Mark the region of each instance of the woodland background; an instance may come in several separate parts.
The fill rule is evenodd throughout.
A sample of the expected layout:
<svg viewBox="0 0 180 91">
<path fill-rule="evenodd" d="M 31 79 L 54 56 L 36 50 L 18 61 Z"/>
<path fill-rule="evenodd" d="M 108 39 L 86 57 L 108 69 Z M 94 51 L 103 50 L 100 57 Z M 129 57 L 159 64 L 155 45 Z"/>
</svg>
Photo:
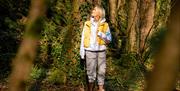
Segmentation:
<svg viewBox="0 0 180 91">
<path fill-rule="evenodd" d="M 78 91 L 81 89 L 86 88 L 86 78 L 85 69 L 83 63 L 80 59 L 79 51 L 80 41 L 83 24 L 88 19 L 93 6 L 97 4 L 102 5 L 106 11 L 106 19 L 109 24 L 111 30 L 113 41 L 108 45 L 107 60 L 107 68 L 105 86 L 107 91 L 142 91 L 145 87 L 146 81 L 149 74 L 152 70 L 154 61 L 153 57 L 157 54 L 159 50 L 163 45 L 162 43 L 167 33 L 167 22 L 173 6 L 178 1 L 174 0 L 48 0 L 46 6 L 46 13 L 42 15 L 43 26 L 39 22 L 34 26 L 38 27 L 42 26 L 40 31 L 36 37 L 40 38 L 37 42 L 38 46 L 36 56 L 33 62 L 30 74 L 25 82 L 23 82 L 26 86 L 26 91 Z M 30 10 L 31 2 L 30 0 L 0 0 L 0 71 L 0 90 L 6 90 L 10 87 L 7 86 L 9 76 L 13 69 L 13 64 L 12 60 L 16 59 L 16 55 L 25 35 L 27 35 L 32 32 L 26 32 L 30 19 L 28 16 Z M 178 75 L 176 82 L 175 89 L 180 89 L 180 78 Z M 25 64 L 21 69 L 26 68 Z"/>
</svg>

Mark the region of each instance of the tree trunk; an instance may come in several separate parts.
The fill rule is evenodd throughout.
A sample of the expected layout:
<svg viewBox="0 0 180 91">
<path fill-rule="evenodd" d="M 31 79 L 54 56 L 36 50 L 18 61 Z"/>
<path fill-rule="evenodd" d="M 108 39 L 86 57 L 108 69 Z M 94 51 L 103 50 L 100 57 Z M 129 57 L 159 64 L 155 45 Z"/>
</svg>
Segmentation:
<svg viewBox="0 0 180 91">
<path fill-rule="evenodd" d="M 129 14 L 128 19 L 128 25 L 127 29 L 128 43 L 127 41 L 128 45 L 127 43 L 128 47 L 127 45 L 128 48 L 127 48 L 129 52 L 136 52 L 137 50 L 137 31 L 136 33 L 137 29 L 136 31 L 137 27 L 138 11 L 138 6 L 137 8 L 138 2 L 135 0 L 130 0 L 129 3 L 129 7 L 128 16 Z"/>
<path fill-rule="evenodd" d="M 80 3 L 79 5 L 80 0 L 73 0 L 73 17 L 76 18 L 80 18 L 79 9 Z"/>
<path fill-rule="evenodd" d="M 153 0 L 141 0 L 140 16 L 141 23 L 140 26 L 140 42 L 139 46 L 140 44 L 139 52 L 141 53 L 145 50 L 146 46 L 147 39 L 149 36 L 153 27 L 154 15 L 155 11 L 154 13 L 155 7 L 155 1 Z"/>
<path fill-rule="evenodd" d="M 174 6 L 172 7 L 170 16 L 168 22 L 168 29 L 166 38 L 164 42 L 161 46 L 162 46 L 160 51 L 155 58 L 155 65 L 150 77 L 148 81 L 147 87 L 145 91 L 175 91 L 172 89 L 175 89 L 176 77 L 177 79 L 180 67 L 180 31 L 180 10 L 180 0 L 176 0 L 176 2 Z"/>
<path fill-rule="evenodd" d="M 116 11 L 117 7 L 116 4 L 117 4 L 117 0 L 109 0 L 110 8 L 109 6 L 110 10 L 110 22 L 114 25 L 112 26 L 116 26 L 116 19 L 117 11 L 116 13 L 117 9 Z"/>
<path fill-rule="evenodd" d="M 36 55 L 36 51 L 37 47 L 39 34 L 42 26 L 42 16 L 44 15 L 45 11 L 45 4 L 44 0 L 32 0 L 28 23 L 26 27 L 26 30 L 24 38 L 21 44 L 17 54 L 13 62 L 13 66 L 11 75 L 10 76 L 9 90 L 12 91 L 25 91 L 26 87 L 25 86 L 25 82 L 28 78 L 31 71 L 31 68 Z"/>
<path fill-rule="evenodd" d="M 117 8 L 119 11 L 121 4 L 121 2 L 123 1 L 119 0 L 117 2 Z"/>
</svg>

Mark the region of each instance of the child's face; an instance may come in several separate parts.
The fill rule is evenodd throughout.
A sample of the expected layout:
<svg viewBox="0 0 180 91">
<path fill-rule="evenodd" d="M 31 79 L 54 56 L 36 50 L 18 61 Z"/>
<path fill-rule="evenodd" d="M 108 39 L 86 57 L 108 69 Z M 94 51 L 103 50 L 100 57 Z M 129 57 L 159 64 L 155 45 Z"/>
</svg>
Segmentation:
<svg viewBox="0 0 180 91">
<path fill-rule="evenodd" d="M 92 10 L 92 14 L 90 14 L 94 17 L 100 16 L 99 15 L 99 13 L 97 7 L 96 7 Z"/>
</svg>

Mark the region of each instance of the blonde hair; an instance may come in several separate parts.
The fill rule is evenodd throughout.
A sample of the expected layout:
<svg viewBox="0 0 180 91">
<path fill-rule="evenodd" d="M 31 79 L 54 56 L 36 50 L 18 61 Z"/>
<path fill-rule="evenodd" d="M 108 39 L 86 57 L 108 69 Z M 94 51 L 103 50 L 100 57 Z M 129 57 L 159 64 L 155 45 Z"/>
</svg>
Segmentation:
<svg viewBox="0 0 180 91">
<path fill-rule="evenodd" d="M 97 8 L 97 9 L 100 14 L 100 18 L 105 18 L 105 9 L 102 7 L 97 5 L 93 8 Z"/>
</svg>

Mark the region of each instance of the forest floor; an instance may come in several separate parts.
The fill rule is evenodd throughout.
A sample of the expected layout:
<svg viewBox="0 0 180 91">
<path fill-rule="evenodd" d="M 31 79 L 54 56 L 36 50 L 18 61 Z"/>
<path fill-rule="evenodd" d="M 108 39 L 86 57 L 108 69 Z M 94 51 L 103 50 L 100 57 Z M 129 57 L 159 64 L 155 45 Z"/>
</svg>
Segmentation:
<svg viewBox="0 0 180 91">
<path fill-rule="evenodd" d="M 36 81 L 36 82 L 31 83 L 27 86 L 27 90 L 25 91 L 88 91 L 86 90 L 87 88 L 88 87 L 76 86 L 71 86 L 73 85 L 66 86 L 68 85 L 53 84 L 44 83 Z M 7 82 L 0 82 L 0 91 L 8 91 L 8 87 Z M 113 88 L 110 88 L 106 87 L 106 91 L 142 91 L 142 88 L 138 90 L 126 90 L 128 89 L 124 90 L 126 89 L 113 90 Z M 175 91 L 180 91 L 180 85 L 178 85 L 177 84 L 176 89 Z M 95 91 L 97 91 L 97 86 L 95 86 Z M 180 80 L 176 83 L 179 84 L 180 84 Z M 111 85 L 113 85 L 112 83 Z"/>
<path fill-rule="evenodd" d="M 44 83 L 36 81 L 37 82 L 28 83 L 26 90 L 27 91 L 87 91 L 87 87 L 86 86 L 82 87 L 84 86 L 76 86 L 68 85 L 52 84 Z M 126 89 L 126 90 L 125 89 L 124 87 L 124 89 L 120 89 L 108 87 L 109 86 L 114 84 L 108 84 L 106 88 L 105 86 L 105 90 L 108 91 L 129 91 L 131 91 Z M 8 87 L 9 89 L 7 82 L 0 82 L 0 91 L 8 91 Z M 96 87 L 95 85 L 94 91 L 98 91 L 97 85 Z M 133 91 L 141 91 L 139 90 L 130 90 Z M 117 90 L 114 90 L 115 89 Z"/>
<path fill-rule="evenodd" d="M 37 83 L 32 84 L 34 85 L 28 86 L 26 91 L 85 91 L 84 88 L 80 87 L 65 86 L 61 85 L 57 85 L 43 84 L 44 85 Z M 4 83 L 0 83 L 0 91 L 8 91 L 8 88 L 7 83 L 3 82 Z"/>
</svg>

